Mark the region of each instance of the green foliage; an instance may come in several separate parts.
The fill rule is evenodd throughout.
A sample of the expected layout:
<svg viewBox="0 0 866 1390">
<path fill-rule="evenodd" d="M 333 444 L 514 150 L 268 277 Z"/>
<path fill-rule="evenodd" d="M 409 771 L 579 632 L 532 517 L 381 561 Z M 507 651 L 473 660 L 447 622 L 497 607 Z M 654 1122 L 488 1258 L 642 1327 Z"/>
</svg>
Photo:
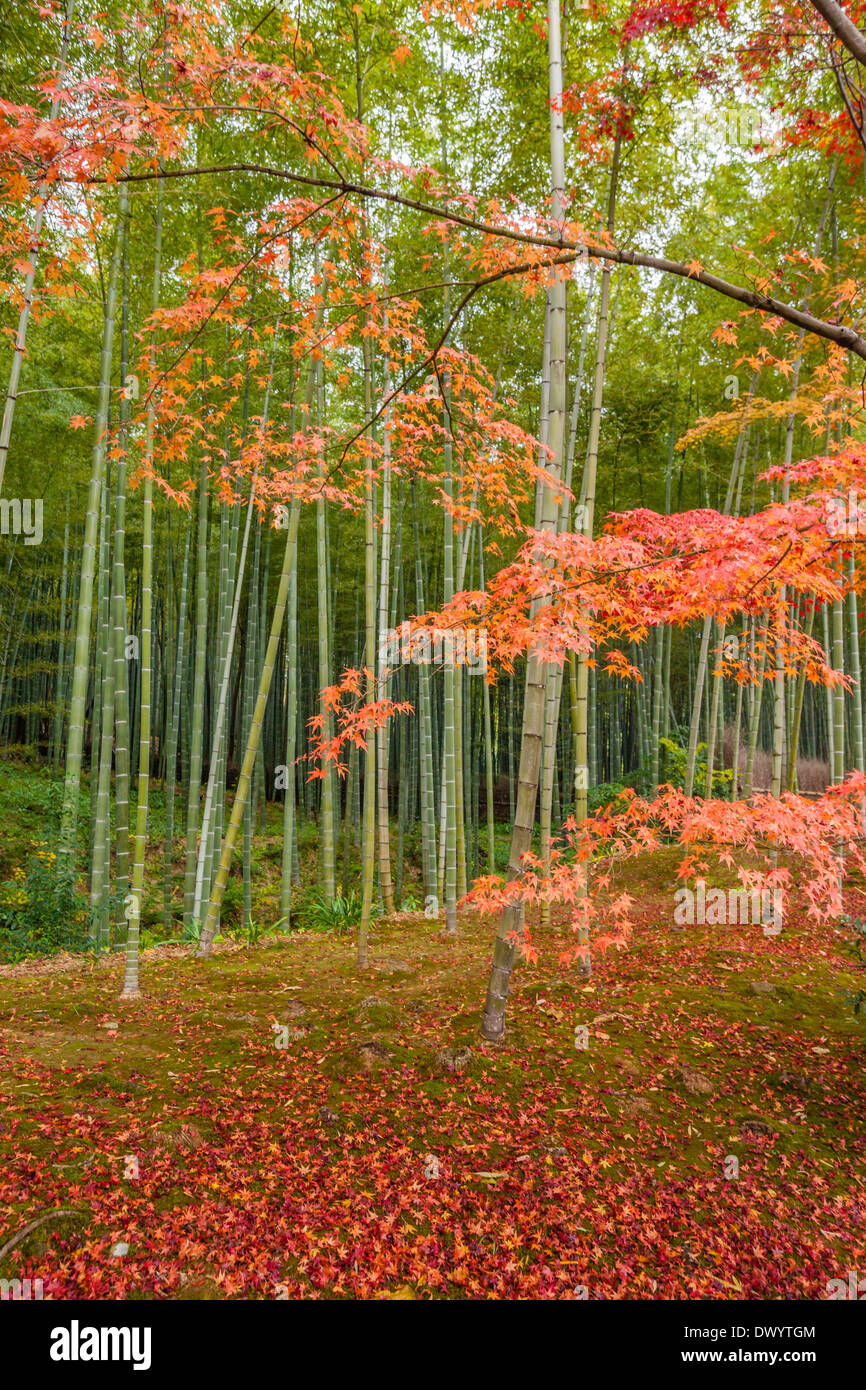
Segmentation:
<svg viewBox="0 0 866 1390">
<path fill-rule="evenodd" d="M 4 832 L 0 846 L 0 872 L 9 872 L 27 859 L 34 843 L 48 837 L 58 827 L 63 794 L 63 782 L 52 778 L 49 769 L 43 768 L 36 772 L 33 768 L 4 755 L 4 760 L 0 767 L 0 802 L 4 810 Z"/>
<path fill-rule="evenodd" d="M 866 970 L 866 920 L 860 918 L 844 916 L 841 920 L 852 928 L 854 937 L 850 952 L 856 959 L 861 970 Z M 846 991 L 844 995 L 846 1002 L 852 1006 L 855 1015 L 859 1015 L 863 1011 L 866 1015 L 866 988 L 861 987 L 854 991 Z"/>
<path fill-rule="evenodd" d="M 658 742 L 664 758 L 661 774 L 661 780 L 681 789 L 685 786 L 688 757 L 688 750 L 671 739 L 662 737 Z M 696 751 L 694 786 L 697 794 L 703 794 L 707 775 L 706 743 L 698 743 Z M 712 785 L 715 795 L 723 795 L 730 785 L 732 778 L 732 769 L 714 768 Z"/>
<path fill-rule="evenodd" d="M 664 781 L 680 788 L 684 787 L 688 760 L 687 749 L 670 738 L 662 737 L 659 741 L 659 746 L 662 756 L 660 774 Z M 706 745 L 702 744 L 697 750 L 705 749 Z"/>
<path fill-rule="evenodd" d="M 242 880 L 237 877 L 231 877 L 227 883 L 221 907 L 221 920 L 224 932 L 228 930 L 227 925 L 233 918 L 237 923 L 241 922 L 243 911 L 243 887 Z"/>
<path fill-rule="evenodd" d="M 195 918 L 193 921 L 184 925 L 182 932 L 181 941 L 187 944 L 198 945 L 200 941 L 203 928 L 203 923 Z"/>
<path fill-rule="evenodd" d="M 318 843 L 318 828 L 315 822 L 311 821 L 307 821 L 298 824 L 297 831 L 297 842 L 299 851 L 302 849 L 317 847 Z"/>
<path fill-rule="evenodd" d="M 26 867 L 15 870 L 12 879 L 0 884 L 0 960 L 15 961 L 34 956 L 48 956 L 63 951 L 84 951 L 92 948 L 89 934 L 90 916 L 88 901 L 78 892 L 75 870 L 67 864 L 58 864 L 54 853 L 42 847 L 29 860 Z"/>
<path fill-rule="evenodd" d="M 241 940 L 250 948 L 255 948 L 266 936 L 276 934 L 281 926 L 286 922 L 286 918 L 282 917 L 269 925 L 259 924 L 250 916 L 245 925 L 238 924 L 223 927 L 223 934 L 233 940 Z"/>
<path fill-rule="evenodd" d="M 617 781 L 609 783 L 601 783 L 589 788 L 587 794 L 587 801 L 588 813 L 591 815 L 613 802 L 626 788 L 626 783 Z"/>
<path fill-rule="evenodd" d="M 345 897 L 341 892 L 332 900 L 317 890 L 305 895 L 296 915 L 297 924 L 307 929 L 342 934 L 356 928 L 361 921 L 362 899 L 357 890 L 353 889 Z"/>
</svg>

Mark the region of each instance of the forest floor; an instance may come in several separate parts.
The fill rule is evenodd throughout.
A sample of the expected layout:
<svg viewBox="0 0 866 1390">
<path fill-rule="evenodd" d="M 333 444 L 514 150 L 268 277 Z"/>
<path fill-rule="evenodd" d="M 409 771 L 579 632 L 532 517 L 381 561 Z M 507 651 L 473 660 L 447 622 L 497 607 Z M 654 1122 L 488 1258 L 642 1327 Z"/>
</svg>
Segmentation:
<svg viewBox="0 0 866 1390">
<path fill-rule="evenodd" d="M 492 920 L 465 914 L 456 943 L 423 917 L 376 925 L 369 971 L 358 974 L 352 937 L 299 932 L 253 948 L 227 946 L 206 962 L 186 948 L 165 946 L 142 956 L 142 999 L 119 1004 L 122 963 L 117 957 L 0 969 L 0 1277 L 42 1278 L 45 1298 L 516 1297 L 547 1298 L 826 1298 L 828 1281 L 866 1269 L 866 1076 L 863 1021 L 845 995 L 864 983 L 846 930 L 799 923 L 770 938 L 755 927 L 669 927 L 674 863 L 663 853 L 633 871 L 642 906 L 629 950 L 597 956 L 589 984 L 556 965 L 565 927 L 534 932 L 540 961 L 516 971 L 504 1045 L 481 1046 L 477 1031 L 494 929 Z M 577 1026 L 589 1028 L 587 1048 L 574 1046 Z"/>
</svg>

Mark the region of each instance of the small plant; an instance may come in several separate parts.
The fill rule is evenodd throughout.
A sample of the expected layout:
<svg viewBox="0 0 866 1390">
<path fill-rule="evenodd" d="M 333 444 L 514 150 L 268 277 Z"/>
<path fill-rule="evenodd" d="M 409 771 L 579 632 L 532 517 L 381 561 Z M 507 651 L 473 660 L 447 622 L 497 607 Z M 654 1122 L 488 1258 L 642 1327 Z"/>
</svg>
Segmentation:
<svg viewBox="0 0 866 1390">
<path fill-rule="evenodd" d="M 234 939 L 244 939 L 248 948 L 255 948 L 264 937 L 276 933 L 281 926 L 286 922 L 286 918 L 282 917 L 270 925 L 260 925 L 250 916 L 245 926 L 239 925 L 224 928 L 225 934 Z"/>
<path fill-rule="evenodd" d="M 591 816 L 616 800 L 625 789 L 625 783 L 618 782 L 600 783 L 588 788 L 587 795 L 587 806 L 588 812 Z"/>
<path fill-rule="evenodd" d="M 688 764 L 688 750 L 669 738 L 660 738 L 659 746 L 664 756 L 663 770 L 660 781 L 670 783 L 673 787 L 684 788 Z M 707 775 L 706 743 L 699 743 L 696 748 L 694 787 L 698 794 L 703 795 Z M 712 784 L 714 794 L 719 795 L 725 792 L 732 780 L 733 772 L 731 768 L 714 768 Z"/>
<path fill-rule="evenodd" d="M 231 919 L 238 923 L 242 922 L 243 912 L 243 883 L 239 877 L 231 877 L 227 883 L 221 909 L 221 920 L 225 923 Z"/>
<path fill-rule="evenodd" d="M 248 944 L 252 947 L 257 946 L 260 940 L 269 935 L 276 935 L 280 927 L 286 923 L 287 918 L 284 916 L 267 926 L 264 925 L 260 926 L 250 917 L 247 929 L 248 939 Z"/>
<path fill-rule="evenodd" d="M 203 928 L 203 923 L 196 919 L 191 922 L 183 926 L 181 938 L 182 942 L 188 944 L 199 945 Z"/>
<path fill-rule="evenodd" d="M 0 959 L 15 961 L 32 956 L 46 956 L 61 952 L 82 952 L 91 949 L 89 903 L 78 891 L 75 870 L 66 863 L 58 864 L 55 853 L 40 845 L 25 867 L 14 870 L 12 879 L 0 885 Z"/>
<path fill-rule="evenodd" d="M 338 893 L 332 900 L 320 891 L 315 891 L 306 896 L 297 913 L 298 924 L 308 929 L 341 934 L 352 930 L 360 924 L 362 905 L 361 895 L 354 889 L 347 894 Z"/>
<path fill-rule="evenodd" d="M 842 923 L 850 927 L 854 933 L 854 939 L 848 951 L 857 961 L 857 968 L 861 970 L 866 969 L 866 920 L 845 915 L 841 919 Z M 845 1002 L 853 1007 L 854 1014 L 859 1015 L 862 1011 L 866 1014 L 866 989 L 861 987 L 856 990 L 844 992 Z"/>
<path fill-rule="evenodd" d="M 854 1014 L 858 1015 L 862 1010 L 866 1010 L 866 990 L 861 988 L 855 991 L 846 992 L 844 997 L 847 1003 L 852 1005 Z"/>
</svg>

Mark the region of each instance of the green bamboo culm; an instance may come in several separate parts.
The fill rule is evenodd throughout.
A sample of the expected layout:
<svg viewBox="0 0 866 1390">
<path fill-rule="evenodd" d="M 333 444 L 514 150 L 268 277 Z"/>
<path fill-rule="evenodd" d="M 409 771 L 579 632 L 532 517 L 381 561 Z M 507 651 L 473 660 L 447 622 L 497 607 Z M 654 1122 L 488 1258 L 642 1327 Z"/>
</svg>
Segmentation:
<svg viewBox="0 0 866 1390">
<path fill-rule="evenodd" d="M 60 632 L 55 691 L 55 707 L 51 751 L 52 768 L 55 778 L 59 770 L 62 737 L 65 694 L 66 658 L 67 610 L 69 590 L 69 547 L 70 531 L 69 516 L 70 496 L 67 490 L 66 497 L 60 607 Z"/>
<path fill-rule="evenodd" d="M 199 499 L 196 580 L 196 631 L 191 714 L 190 759 L 187 796 L 186 843 L 186 863 L 184 887 L 184 926 L 188 931 L 193 927 L 197 868 L 197 845 L 201 804 L 201 771 L 203 759 L 204 715 L 206 670 L 208 597 L 207 588 L 208 500 L 208 475 L 207 460 L 203 453 L 200 465 L 198 492 Z"/>
<path fill-rule="evenodd" d="M 378 612 L 377 693 L 380 700 L 388 697 L 389 681 L 387 660 L 389 619 L 389 589 L 391 574 L 392 510 L 391 439 L 389 413 L 386 409 L 384 424 L 382 479 L 381 544 L 380 551 Z M 395 909 L 391 865 L 389 802 L 388 727 L 384 726 L 376 732 L 377 816 L 377 831 L 379 862 L 379 879 L 384 909 L 389 916 Z M 386 400 L 390 393 L 390 375 L 386 356 L 384 365 L 383 394 Z M 383 284 L 387 290 L 387 278 Z"/>
<path fill-rule="evenodd" d="M 130 205 L 126 200 L 122 269 L 120 372 L 122 384 L 115 483 L 114 526 L 111 580 L 111 648 L 114 664 L 115 841 L 115 895 L 118 899 L 118 928 L 123 928 L 134 901 L 127 896 L 129 880 L 129 736 L 129 714 L 127 648 L 127 606 L 125 560 L 127 472 L 126 463 L 129 438 L 129 404 L 132 388 L 127 382 L 129 363 L 129 261 Z"/>
<path fill-rule="evenodd" d="M 417 666 L 419 697 L 419 746 L 422 876 L 425 898 L 425 910 L 433 917 L 439 916 L 439 898 L 437 890 L 435 789 L 432 727 L 433 715 L 429 664 L 422 662 Z M 411 482 L 415 561 L 416 603 L 418 613 L 423 614 L 426 608 L 418 513 L 416 480 Z"/>
<path fill-rule="evenodd" d="M 265 711 L 270 693 L 286 608 L 301 509 L 292 508 L 286 545 L 264 664 L 259 679 L 257 697 L 231 813 L 224 839 L 221 856 L 200 938 L 198 956 L 210 956 L 230 870 L 248 799 L 250 785 L 260 744 Z"/>
<path fill-rule="evenodd" d="M 153 545 L 153 469 L 155 412 L 152 393 L 148 399 L 145 441 L 145 470 L 142 491 L 142 538 L 140 666 L 137 797 L 131 892 L 126 903 L 127 930 L 124 979 L 121 998 L 127 1000 L 139 997 L 139 945 L 141 910 L 143 897 L 148 818 L 151 750 Z M 164 191 L 163 180 L 157 181 L 157 195 L 151 308 L 153 315 L 158 311 L 160 296 Z M 171 822 L 173 827 L 174 770 L 172 765 Z M 168 822 L 169 807 L 166 803 L 166 817 Z M 151 345 L 155 351 L 155 337 Z"/>
<path fill-rule="evenodd" d="M 368 962 L 369 930 L 372 912 L 375 864 L 376 800 L 375 767 L 375 739 L 370 731 L 367 736 L 364 763 L 361 858 L 362 904 L 358 935 L 357 965 L 359 969 L 366 969 Z M 373 705 L 376 697 L 375 675 L 376 659 L 376 572 L 375 515 L 372 456 L 368 453 L 366 463 L 364 526 L 365 568 L 364 594 L 365 598 L 365 706 Z M 372 356 L 369 338 L 365 337 L 363 345 L 365 413 L 368 422 L 372 416 Z M 372 437 L 369 425 L 365 433 L 368 440 Z"/>
<path fill-rule="evenodd" d="M 331 681 L 330 624 L 329 601 L 329 555 L 326 531 L 326 506 L 324 497 L 320 494 L 316 501 L 317 611 L 318 625 L 318 678 L 320 691 L 324 691 Z M 319 825 L 319 856 L 322 890 L 329 901 L 336 897 L 335 791 L 333 768 L 328 764 L 323 770 L 320 786 L 321 794 Z M 324 423 L 324 381 L 322 364 L 319 360 L 316 371 L 318 424 L 321 430 Z M 320 712 L 323 720 L 323 738 L 327 740 L 332 734 L 332 715 L 322 696 Z M 320 455 L 318 470 L 320 478 L 324 479 L 324 462 Z"/>
<path fill-rule="evenodd" d="M 295 818 L 295 770 L 297 727 L 298 685 L 297 650 L 297 612 L 298 598 L 297 543 L 295 539 L 289 558 L 290 569 L 286 649 L 286 679 L 287 693 L 285 797 L 284 807 L 280 902 L 280 914 L 286 927 L 290 926 L 291 916 L 292 881 L 296 831 Z M 294 499 L 289 516 L 289 532 L 297 538 L 300 508 L 300 503 Z"/>
<path fill-rule="evenodd" d="M 128 196 L 126 182 L 118 183 L 118 215 L 105 299 L 98 392 L 84 532 L 81 550 L 80 577 L 62 809 L 57 860 L 69 864 L 74 860 L 77 838 L 79 801 L 90 663 L 90 643 L 98 532 L 106 458 L 115 321 Z"/>
<path fill-rule="evenodd" d="M 192 533 L 192 516 L 187 526 L 183 561 L 173 682 L 170 691 L 169 721 L 166 743 L 165 799 L 166 813 L 164 859 L 163 918 L 166 929 L 170 930 L 173 924 L 173 860 L 177 762 L 182 698 L 184 689 L 187 657 L 187 631 L 188 588 Z"/>
</svg>

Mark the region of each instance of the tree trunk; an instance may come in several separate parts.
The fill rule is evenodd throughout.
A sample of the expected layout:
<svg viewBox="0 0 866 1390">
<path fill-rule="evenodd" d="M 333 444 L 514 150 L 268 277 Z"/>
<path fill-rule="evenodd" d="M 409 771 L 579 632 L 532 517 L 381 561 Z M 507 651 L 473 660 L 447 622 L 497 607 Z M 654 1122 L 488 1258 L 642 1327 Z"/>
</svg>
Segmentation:
<svg viewBox="0 0 866 1390">
<path fill-rule="evenodd" d="M 534 651 L 528 654 L 516 808 L 509 855 L 508 880 L 519 877 L 523 871 L 523 855 L 530 849 L 538 790 L 545 709 L 545 666 Z M 505 1028 L 505 1011 L 516 946 L 523 919 L 523 905 L 518 903 L 501 910 L 481 1027 L 482 1038 L 495 1043 L 503 1039 Z M 565 412 L 566 283 L 554 273 L 548 292 L 551 311 L 551 376 L 549 428 L 550 470 L 555 479 L 562 467 Z M 563 217 L 564 147 L 561 103 L 562 81 L 560 35 L 560 0 L 547 0 L 551 163 L 554 221 Z M 555 531 L 557 509 L 553 488 L 544 488 L 541 529 Z"/>
</svg>

